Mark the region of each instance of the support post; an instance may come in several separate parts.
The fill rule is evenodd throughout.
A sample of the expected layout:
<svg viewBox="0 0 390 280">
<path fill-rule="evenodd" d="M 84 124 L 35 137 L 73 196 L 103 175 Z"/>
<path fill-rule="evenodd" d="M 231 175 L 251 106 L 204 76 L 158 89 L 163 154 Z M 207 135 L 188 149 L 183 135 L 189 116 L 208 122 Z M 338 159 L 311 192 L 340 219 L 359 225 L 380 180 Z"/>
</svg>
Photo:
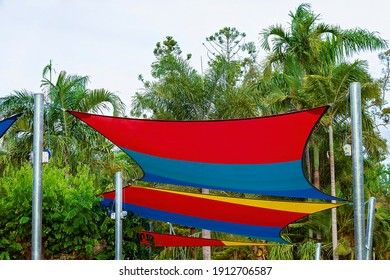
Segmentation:
<svg viewBox="0 0 390 280">
<path fill-rule="evenodd" d="M 321 243 L 316 243 L 315 259 L 316 260 L 321 260 Z"/>
<path fill-rule="evenodd" d="M 373 235 L 374 229 L 375 211 L 375 207 L 376 201 L 375 197 L 370 197 L 368 203 L 368 211 L 367 224 L 366 235 L 365 256 L 365 260 L 371 260 L 372 258 Z"/>
<path fill-rule="evenodd" d="M 32 246 L 31 250 L 32 256 L 32 260 L 40 260 L 42 252 L 42 164 L 43 142 L 43 93 L 36 93 L 34 96 L 34 110 L 33 145 L 33 151 L 32 155 L 33 163 L 33 181 L 32 204 Z"/>
<path fill-rule="evenodd" d="M 365 233 L 364 194 L 363 162 L 362 124 L 361 97 L 361 87 L 359 82 L 350 83 L 350 93 L 351 115 L 352 137 L 352 157 L 353 191 L 354 215 L 354 220 L 355 260 L 363 260 L 365 254 L 364 237 Z"/>
<path fill-rule="evenodd" d="M 122 172 L 116 172 L 115 177 L 115 231 L 115 260 L 121 260 L 122 258 L 122 187 L 123 189 L 122 180 Z"/>
<path fill-rule="evenodd" d="M 203 260 L 211 260 L 211 247 L 209 246 L 203 246 L 202 248 Z M 209 239 L 211 238 L 211 234 L 210 230 L 202 229 L 202 238 L 206 238 Z M 202 194 L 209 194 L 209 189 L 206 189 L 202 188 Z"/>
</svg>

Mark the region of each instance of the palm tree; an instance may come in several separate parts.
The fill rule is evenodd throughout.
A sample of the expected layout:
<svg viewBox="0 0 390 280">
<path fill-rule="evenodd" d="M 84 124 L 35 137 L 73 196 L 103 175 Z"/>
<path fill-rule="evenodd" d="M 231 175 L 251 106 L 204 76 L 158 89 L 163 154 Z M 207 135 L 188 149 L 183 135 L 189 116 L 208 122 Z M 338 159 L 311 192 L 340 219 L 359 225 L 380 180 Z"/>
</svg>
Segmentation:
<svg viewBox="0 0 390 280">
<path fill-rule="evenodd" d="M 332 105 L 327 116 L 323 121 L 324 125 L 328 128 L 329 138 L 329 154 L 331 181 L 331 195 L 336 196 L 335 166 L 334 151 L 334 141 L 333 132 L 336 125 L 341 126 L 348 125 L 347 99 L 349 84 L 353 81 L 361 81 L 363 90 L 362 97 L 363 119 L 365 119 L 363 132 L 367 155 L 379 159 L 383 156 L 386 151 L 385 141 L 380 137 L 369 111 L 370 106 L 370 102 L 374 102 L 380 98 L 380 92 L 378 84 L 372 82 L 367 70 L 365 62 L 360 61 L 356 61 L 353 63 L 342 63 L 333 67 L 329 67 L 326 76 L 316 75 L 307 75 L 305 85 L 303 90 L 309 94 L 310 92 L 316 96 L 319 104 L 325 102 Z M 333 210 L 332 218 L 333 232 L 332 236 L 334 253 L 338 245 L 343 246 L 337 242 L 336 222 L 337 223 L 335 210 Z"/>
<path fill-rule="evenodd" d="M 306 74 L 310 74 L 315 73 L 320 65 L 324 67 L 340 62 L 349 57 L 361 51 L 370 51 L 379 50 L 387 47 L 387 42 L 379 37 L 375 32 L 371 32 L 358 28 L 354 29 L 342 30 L 339 26 L 322 23 L 317 23 L 321 16 L 312 12 L 310 4 L 301 4 L 294 13 L 290 12 L 291 22 L 288 29 L 284 29 L 281 25 L 273 25 L 261 32 L 262 37 L 261 42 L 264 49 L 270 52 L 266 61 L 266 70 L 274 69 L 285 66 L 285 60 L 292 59 L 303 68 Z"/>
<path fill-rule="evenodd" d="M 307 75 L 303 89 L 306 94 L 315 96 L 316 103 L 313 103 L 314 106 L 326 103 L 332 105 L 323 123 L 328 127 L 338 125 L 349 125 L 348 96 L 350 83 L 356 81 L 360 81 L 362 86 L 363 140 L 367 156 L 375 160 L 380 161 L 384 159 L 384 155 L 387 151 L 384 141 L 380 136 L 371 112 L 371 109 L 380 103 L 381 93 L 378 82 L 373 81 L 368 72 L 367 62 L 363 61 L 357 60 L 352 63 L 341 63 L 332 67 L 328 67 L 326 72 L 322 74 L 312 75 Z"/>
<path fill-rule="evenodd" d="M 328 68 L 341 62 L 345 59 L 360 51 L 371 51 L 385 48 L 388 43 L 375 34 L 362 29 L 344 30 L 337 26 L 322 23 L 318 23 L 319 16 L 310 10 L 310 4 L 301 4 L 294 13 L 290 12 L 291 22 L 289 28 L 285 29 L 280 25 L 274 25 L 262 31 L 262 45 L 265 50 L 269 51 L 265 64 L 265 76 L 269 77 L 273 71 L 286 73 L 292 67 L 288 67 L 291 63 L 299 65 L 302 70 L 302 78 L 305 79 L 309 75 L 313 75 L 326 72 Z M 333 120 L 334 114 L 331 114 L 330 122 L 328 122 L 332 194 L 334 195 L 335 191 L 334 158 L 333 143 Z M 333 211 L 333 231 L 335 236 L 337 233 L 337 228 L 335 211 Z M 338 259 L 335 253 L 333 258 Z M 332 244 L 335 249 L 337 244 Z"/>
<path fill-rule="evenodd" d="M 90 159 L 93 157 L 97 158 L 103 156 L 105 152 L 113 150 L 113 145 L 106 140 L 91 129 L 83 125 L 69 114 L 64 111 L 67 109 L 98 113 L 105 109 L 111 109 L 115 115 L 120 115 L 124 114 L 125 106 L 116 94 L 110 92 L 104 89 L 91 90 L 87 88 L 89 80 L 87 76 L 69 75 L 64 71 L 60 72 L 55 83 L 51 83 L 51 78 L 46 77 L 49 72 L 51 77 L 51 63 L 44 70 L 42 84 L 42 88 L 45 95 L 45 146 L 51 149 L 55 156 L 54 160 L 71 165 L 72 168 L 76 168 L 77 164 L 87 157 Z M 0 99 L 0 106 L 2 115 L 19 112 L 25 112 L 16 125 L 12 127 L 4 141 L 4 147 L 7 151 L 8 157 L 21 161 L 28 160 L 31 149 L 33 124 L 34 93 L 25 90 L 21 90 Z M 84 140 L 89 138 L 89 142 Z"/>
<path fill-rule="evenodd" d="M 1 118 L 17 113 L 24 112 L 21 118 L 9 129 L 8 133 L 3 136 L 2 148 L 7 152 L 2 157 L 2 166 L 6 162 L 18 165 L 29 158 L 32 146 L 32 125 L 31 121 L 33 118 L 34 94 L 25 90 L 19 90 L 6 97 L 0 98 L 0 112 Z"/>
</svg>

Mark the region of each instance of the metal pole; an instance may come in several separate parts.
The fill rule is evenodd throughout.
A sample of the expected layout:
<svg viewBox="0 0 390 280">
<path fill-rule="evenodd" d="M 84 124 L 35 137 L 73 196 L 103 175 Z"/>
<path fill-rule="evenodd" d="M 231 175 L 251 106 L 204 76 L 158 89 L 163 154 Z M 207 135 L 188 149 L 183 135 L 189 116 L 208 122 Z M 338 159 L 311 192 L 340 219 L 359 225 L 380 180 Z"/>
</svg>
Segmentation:
<svg viewBox="0 0 390 280">
<path fill-rule="evenodd" d="M 375 197 L 370 197 L 368 203 L 368 214 L 367 221 L 366 238 L 366 242 L 365 249 L 366 247 L 365 254 L 365 260 L 371 260 L 372 258 L 372 251 L 373 237 L 374 227 L 375 211 L 375 207 L 376 201 Z"/>
<path fill-rule="evenodd" d="M 364 201 L 364 183 L 363 172 L 362 129 L 361 93 L 360 83 L 356 82 L 350 84 L 350 94 L 351 114 L 352 136 L 352 154 L 353 194 L 354 210 L 355 254 L 355 260 L 363 260 L 365 252 L 364 242 L 365 238 L 365 224 Z"/>
<path fill-rule="evenodd" d="M 315 259 L 316 260 L 321 260 L 321 243 L 316 243 Z"/>
<path fill-rule="evenodd" d="M 115 260 L 121 260 L 122 258 L 122 187 L 123 189 L 122 180 L 122 172 L 116 172 L 115 177 L 115 191 L 116 189 L 115 196 Z"/>
<path fill-rule="evenodd" d="M 33 151 L 32 155 L 33 159 L 33 181 L 32 204 L 32 246 L 31 250 L 32 254 L 32 260 L 40 260 L 42 252 L 42 164 L 43 142 L 43 93 L 36 93 L 34 96 L 34 116 L 33 139 Z"/>
<path fill-rule="evenodd" d="M 211 247 L 209 246 L 203 246 L 202 248 L 203 260 L 211 260 Z M 211 234 L 210 230 L 202 229 L 202 238 L 210 239 L 211 238 Z M 210 193 L 209 189 L 204 189 L 203 187 L 201 191 L 203 195 L 204 194 L 208 194 Z"/>
</svg>

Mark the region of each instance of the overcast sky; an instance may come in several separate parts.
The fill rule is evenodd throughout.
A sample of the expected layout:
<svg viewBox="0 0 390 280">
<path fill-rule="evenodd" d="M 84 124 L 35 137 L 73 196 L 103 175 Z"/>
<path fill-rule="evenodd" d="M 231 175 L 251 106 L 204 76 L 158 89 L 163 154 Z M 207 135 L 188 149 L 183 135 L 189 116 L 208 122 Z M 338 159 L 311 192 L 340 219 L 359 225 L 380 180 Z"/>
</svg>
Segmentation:
<svg viewBox="0 0 390 280">
<path fill-rule="evenodd" d="M 127 113 L 129 112 L 131 96 L 141 87 L 138 77 L 139 73 L 149 78 L 150 66 L 154 59 L 153 52 L 156 42 L 161 41 L 168 35 L 173 36 L 178 42 L 183 52 L 193 54 L 192 65 L 200 72 L 201 56 L 204 64 L 208 54 L 202 44 L 206 38 L 223 27 L 234 27 L 247 34 L 247 41 L 253 41 L 258 44 L 258 35 L 261 30 L 278 23 L 286 27 L 290 19 L 288 14 L 304 2 L 310 3 L 315 13 L 320 14 L 322 22 L 338 25 L 344 29 L 358 27 L 377 32 L 383 39 L 390 40 L 390 0 L 353 1 L 333 0 L 298 1 L 292 0 L 162 0 L 145 0 L 141 1 L 125 0 L 0 0 L 0 96 L 8 95 L 14 90 L 25 89 L 36 92 L 40 92 L 40 81 L 43 68 L 52 59 L 54 67 L 57 71 L 65 70 L 71 74 L 88 75 L 91 81 L 89 88 L 103 88 L 117 93 L 127 105 Z M 371 73 L 377 79 L 382 72 L 377 53 L 361 54 L 359 58 L 368 60 Z"/>
</svg>

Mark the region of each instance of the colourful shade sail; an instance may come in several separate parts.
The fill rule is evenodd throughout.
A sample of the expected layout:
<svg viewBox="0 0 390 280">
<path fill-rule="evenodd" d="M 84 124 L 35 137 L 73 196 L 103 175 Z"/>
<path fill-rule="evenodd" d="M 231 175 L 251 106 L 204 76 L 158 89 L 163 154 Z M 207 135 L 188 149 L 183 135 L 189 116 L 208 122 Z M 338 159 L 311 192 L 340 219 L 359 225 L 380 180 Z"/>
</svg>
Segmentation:
<svg viewBox="0 0 390 280">
<path fill-rule="evenodd" d="M 15 115 L 1 121 L 0 122 L 0 139 L 4 134 L 10 127 L 22 114 L 22 113 Z"/>
<path fill-rule="evenodd" d="M 306 143 L 314 127 L 321 117 L 327 111 L 327 106 L 309 110 L 274 116 L 236 120 L 200 121 L 167 121 L 134 119 L 103 116 L 72 111 L 67 111 L 95 129 L 119 147 L 137 162 L 145 173 L 142 180 L 152 182 L 247 193 L 251 193 L 275 196 L 322 199 L 337 199 L 321 192 L 309 183 L 303 172 L 302 165 L 302 157 Z"/>
<path fill-rule="evenodd" d="M 147 218 L 164 221 L 191 227 L 207 229 L 215 231 L 229 233 L 282 243 L 287 243 L 280 236 L 280 232 L 285 226 L 294 221 L 313 213 L 342 205 L 343 204 L 321 203 L 289 202 L 247 199 L 207 195 L 166 190 L 134 186 L 128 186 L 123 189 L 123 206 L 126 210 Z M 108 206 L 113 205 L 115 198 L 115 191 L 103 194 L 102 206 Z"/>
<path fill-rule="evenodd" d="M 142 231 L 140 243 L 144 245 L 150 246 L 152 243 L 154 247 L 187 247 L 210 246 L 267 246 L 271 244 L 267 243 L 251 242 L 227 241 L 221 240 L 182 236 L 179 235 L 161 234 L 153 232 Z"/>
</svg>

